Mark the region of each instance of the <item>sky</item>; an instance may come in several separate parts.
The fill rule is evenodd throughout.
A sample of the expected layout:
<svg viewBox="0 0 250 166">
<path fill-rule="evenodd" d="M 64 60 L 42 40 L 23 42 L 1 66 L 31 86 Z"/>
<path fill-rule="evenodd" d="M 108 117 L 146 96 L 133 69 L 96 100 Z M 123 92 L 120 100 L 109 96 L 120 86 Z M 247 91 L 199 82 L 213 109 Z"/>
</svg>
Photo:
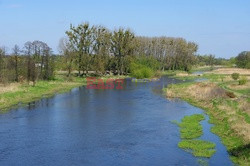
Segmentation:
<svg viewBox="0 0 250 166">
<path fill-rule="evenodd" d="M 6 46 L 11 53 L 11 48 L 17 43 L 21 48 L 25 42 L 37 40 L 44 41 L 53 49 L 54 53 L 58 53 L 58 45 L 60 38 L 65 37 L 65 31 L 69 29 L 71 23 L 77 25 L 84 22 L 88 22 L 93 25 L 102 25 L 112 30 L 122 27 L 131 29 L 137 36 L 155 36 L 182 37 L 189 41 L 196 42 L 199 46 L 198 54 L 213 54 L 217 57 L 228 58 L 236 56 L 243 51 L 250 51 L 250 0 L 147 0 L 0 0 L 0 46 Z"/>
</svg>

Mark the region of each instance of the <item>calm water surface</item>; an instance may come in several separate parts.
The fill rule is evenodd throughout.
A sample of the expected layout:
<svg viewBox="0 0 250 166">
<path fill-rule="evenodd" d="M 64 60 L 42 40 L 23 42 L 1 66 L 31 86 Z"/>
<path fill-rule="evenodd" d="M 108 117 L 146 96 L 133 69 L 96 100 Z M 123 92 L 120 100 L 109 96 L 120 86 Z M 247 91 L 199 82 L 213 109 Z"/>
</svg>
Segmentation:
<svg viewBox="0 0 250 166">
<path fill-rule="evenodd" d="M 29 104 L 29 106 L 10 111 L 9 113 L 0 115 L 0 165 L 77 165 L 110 166 L 114 165 L 125 166 L 180 165 L 199 165 L 198 158 L 193 157 L 191 154 L 179 149 L 177 145 L 180 140 L 179 130 L 176 124 L 171 123 L 172 120 L 180 120 L 186 115 L 191 115 L 195 113 L 203 114 L 202 110 L 192 106 L 183 101 L 171 101 L 166 99 L 162 94 L 161 89 L 168 84 L 177 82 L 164 76 L 160 81 L 147 83 L 134 83 L 129 80 L 127 80 L 123 90 L 89 90 L 84 87 L 77 88 L 68 93 L 57 95 L 54 97 Z M 213 157 L 206 161 L 211 165 L 232 165 L 225 148 L 221 143 L 219 138 L 210 132 L 211 125 L 207 123 L 208 118 L 202 122 L 204 129 L 203 139 L 215 142 L 217 151 Z"/>
</svg>

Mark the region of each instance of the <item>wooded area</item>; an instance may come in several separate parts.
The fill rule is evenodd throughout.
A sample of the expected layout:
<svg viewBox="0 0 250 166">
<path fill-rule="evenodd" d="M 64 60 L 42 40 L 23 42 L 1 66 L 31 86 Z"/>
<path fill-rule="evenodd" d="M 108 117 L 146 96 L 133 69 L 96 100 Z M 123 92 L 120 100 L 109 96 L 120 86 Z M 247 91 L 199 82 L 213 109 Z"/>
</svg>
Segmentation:
<svg viewBox="0 0 250 166">
<path fill-rule="evenodd" d="M 36 80 L 49 80 L 53 79 L 55 70 L 62 70 L 67 71 L 67 76 L 70 77 L 73 71 L 78 70 L 78 76 L 85 76 L 91 73 L 97 75 L 115 74 L 116 75 L 126 75 L 130 73 L 137 78 L 150 77 L 157 71 L 172 70 L 179 70 L 190 71 L 193 65 L 209 65 L 209 66 L 225 64 L 230 61 L 221 58 L 217 58 L 213 55 L 204 55 L 206 56 L 197 55 L 198 46 L 196 43 L 187 41 L 183 38 L 161 37 L 144 37 L 136 36 L 131 30 L 122 28 L 112 31 L 103 26 L 95 25 L 91 26 L 88 22 L 75 26 L 71 25 L 69 30 L 66 33 L 66 37 L 62 38 L 59 43 L 59 47 L 60 55 L 53 55 L 52 50 L 47 44 L 41 41 L 26 42 L 22 49 L 16 45 L 13 47 L 11 55 L 6 55 L 6 50 L 3 46 L 0 50 L 0 83 L 31 81 L 35 84 Z M 240 67 L 249 68 L 249 62 L 250 56 L 249 52 L 242 52 L 237 58 L 233 59 L 233 63 L 235 63 Z"/>
</svg>

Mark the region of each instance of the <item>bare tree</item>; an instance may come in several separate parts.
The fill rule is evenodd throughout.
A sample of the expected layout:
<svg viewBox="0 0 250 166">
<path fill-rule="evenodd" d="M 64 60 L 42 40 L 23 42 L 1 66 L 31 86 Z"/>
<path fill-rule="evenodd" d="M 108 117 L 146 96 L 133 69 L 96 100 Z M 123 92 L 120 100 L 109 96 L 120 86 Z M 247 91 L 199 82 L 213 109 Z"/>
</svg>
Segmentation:
<svg viewBox="0 0 250 166">
<path fill-rule="evenodd" d="M 15 65 L 14 63 L 15 69 L 15 81 L 18 82 L 19 82 L 19 73 L 18 69 L 19 65 L 18 67 L 19 56 L 21 52 L 21 51 L 18 45 L 15 45 L 12 50 L 13 52 L 14 59 Z"/>
</svg>

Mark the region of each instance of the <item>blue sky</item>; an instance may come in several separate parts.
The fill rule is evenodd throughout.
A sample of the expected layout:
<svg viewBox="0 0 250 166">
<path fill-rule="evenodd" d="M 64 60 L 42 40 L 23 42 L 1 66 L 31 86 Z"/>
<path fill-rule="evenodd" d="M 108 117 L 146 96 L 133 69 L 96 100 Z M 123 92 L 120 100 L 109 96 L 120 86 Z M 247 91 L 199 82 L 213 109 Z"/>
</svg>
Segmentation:
<svg viewBox="0 0 250 166">
<path fill-rule="evenodd" d="M 150 36 L 158 36 L 181 37 L 199 44 L 199 53 L 204 54 L 214 54 L 218 57 L 228 58 L 237 55 L 240 51 L 250 50 L 250 0 L 147 0 L 54 0 L 0 0 L 0 46 L 7 46 L 10 51 L 14 44 L 22 45 L 27 41 L 40 40 L 48 43 L 56 54 L 59 39 L 65 35 L 65 31 L 69 29 L 70 23 L 75 25 L 87 21 L 92 24 L 100 24 L 112 29 L 123 27 L 132 29 L 137 35 Z"/>
</svg>

